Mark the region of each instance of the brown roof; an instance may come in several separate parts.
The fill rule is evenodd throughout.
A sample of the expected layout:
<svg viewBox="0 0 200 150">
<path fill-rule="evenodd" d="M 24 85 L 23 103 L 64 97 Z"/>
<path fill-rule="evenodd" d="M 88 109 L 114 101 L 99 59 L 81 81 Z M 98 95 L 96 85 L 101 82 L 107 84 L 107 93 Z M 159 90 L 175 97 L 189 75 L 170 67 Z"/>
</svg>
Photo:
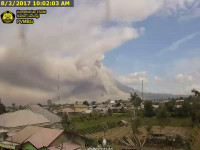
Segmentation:
<svg viewBox="0 0 200 150">
<path fill-rule="evenodd" d="M 11 137 L 13 138 L 8 138 L 7 141 L 10 141 L 21 144 L 22 143 L 25 141 L 39 130 L 41 129 L 41 127 L 33 126 L 30 126 L 26 127 L 18 132 L 13 136 Z"/>
<path fill-rule="evenodd" d="M 52 129 L 47 128 L 43 128 L 41 129 L 30 137 L 30 138 L 27 139 L 26 142 L 29 142 L 38 149 L 43 147 L 47 147 L 57 138 L 64 132 L 64 130 Z"/>
</svg>

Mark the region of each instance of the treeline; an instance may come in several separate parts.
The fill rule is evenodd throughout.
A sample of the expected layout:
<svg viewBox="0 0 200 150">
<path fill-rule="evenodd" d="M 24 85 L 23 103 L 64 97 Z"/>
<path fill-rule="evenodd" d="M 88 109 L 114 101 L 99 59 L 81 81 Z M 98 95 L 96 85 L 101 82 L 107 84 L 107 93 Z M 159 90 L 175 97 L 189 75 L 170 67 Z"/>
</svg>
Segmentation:
<svg viewBox="0 0 200 150">
<path fill-rule="evenodd" d="M 176 101 L 175 99 L 171 100 L 170 101 L 160 105 L 158 109 L 155 109 L 153 106 L 153 101 L 145 101 L 144 106 L 144 110 L 142 113 L 144 117 L 153 117 L 155 116 L 159 118 L 159 119 L 171 117 L 189 117 L 192 119 L 193 123 L 198 125 L 199 128 L 200 126 L 200 95 L 196 94 L 194 95 L 196 96 L 190 96 L 186 98 L 185 97 L 183 101 Z M 193 91 L 197 92 L 199 91 L 193 90 L 191 91 L 195 92 Z"/>
<path fill-rule="evenodd" d="M 1 102 L 1 97 L 0 99 L 0 115 L 4 113 L 6 113 L 6 109 L 4 104 Z"/>
</svg>

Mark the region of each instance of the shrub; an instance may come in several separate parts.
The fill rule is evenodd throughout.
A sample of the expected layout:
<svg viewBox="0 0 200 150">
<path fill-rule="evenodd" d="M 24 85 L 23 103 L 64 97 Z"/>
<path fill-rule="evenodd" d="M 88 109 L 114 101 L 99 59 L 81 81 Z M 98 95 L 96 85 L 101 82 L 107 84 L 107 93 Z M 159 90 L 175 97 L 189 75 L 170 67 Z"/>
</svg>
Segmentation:
<svg viewBox="0 0 200 150">
<path fill-rule="evenodd" d="M 96 139 L 90 139 L 92 138 L 86 140 L 86 147 L 97 147 L 98 145 L 98 143 Z"/>
</svg>

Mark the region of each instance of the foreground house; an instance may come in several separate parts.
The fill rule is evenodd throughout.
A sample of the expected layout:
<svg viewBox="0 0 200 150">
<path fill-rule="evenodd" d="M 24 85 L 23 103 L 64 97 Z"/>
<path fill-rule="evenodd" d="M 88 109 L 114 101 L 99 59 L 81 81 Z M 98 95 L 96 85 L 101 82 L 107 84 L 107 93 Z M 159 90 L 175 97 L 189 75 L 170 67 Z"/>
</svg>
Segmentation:
<svg viewBox="0 0 200 150">
<path fill-rule="evenodd" d="M 0 143 L 0 149 L 3 148 L 16 149 L 16 150 L 20 149 L 25 150 L 57 150 L 61 149 L 66 150 L 74 150 L 80 148 L 84 148 L 85 146 L 85 138 L 79 135 L 72 133 L 68 133 L 63 130 L 54 129 L 38 127 L 36 126 L 28 126 L 18 132 L 13 136 L 8 138 Z"/>
<path fill-rule="evenodd" d="M 41 126 L 42 127 L 51 125 L 51 122 L 46 118 L 42 115 L 35 113 L 29 110 L 22 110 L 11 113 L 7 113 L 0 115 L 0 130 L 4 130 L 4 132 L 2 132 L 1 131 L 0 136 L 2 140 L 6 138 L 4 137 L 10 137 L 17 133 L 16 132 L 25 127 L 31 125 L 37 126 Z"/>
<path fill-rule="evenodd" d="M 4 139 L 6 137 L 10 137 L 14 135 L 18 131 L 27 126 L 35 126 L 46 127 L 57 128 L 61 128 L 61 123 L 60 125 L 61 119 L 61 118 L 54 114 L 48 111 L 37 105 L 29 105 L 25 110 L 21 110 L 9 113 L 7 113 L 0 115 L 0 130 L 7 130 L 5 131 L 1 131 L 0 134 L 0 139 Z"/>
<path fill-rule="evenodd" d="M 33 111 L 27 110 L 21 110 L 11 113 L 7 113 L 0 115 L 0 128 L 3 129 L 12 130 L 19 129 L 25 126 L 32 125 L 44 126 L 49 124 L 51 123 L 47 118 L 40 114 L 32 112 Z"/>
</svg>

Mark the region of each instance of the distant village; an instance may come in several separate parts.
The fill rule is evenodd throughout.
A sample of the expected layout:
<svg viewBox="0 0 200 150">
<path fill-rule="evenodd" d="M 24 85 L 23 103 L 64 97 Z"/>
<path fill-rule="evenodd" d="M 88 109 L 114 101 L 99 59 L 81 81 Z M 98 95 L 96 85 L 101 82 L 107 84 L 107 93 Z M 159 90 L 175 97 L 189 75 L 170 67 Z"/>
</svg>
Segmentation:
<svg viewBox="0 0 200 150">
<path fill-rule="evenodd" d="M 140 105 L 136 107 L 131 100 L 108 100 L 101 103 L 95 102 L 96 101 L 90 102 L 86 101 L 82 102 L 76 102 L 73 104 L 54 104 L 51 100 L 47 100 L 47 104 L 45 105 L 38 104 L 23 106 L 17 106 L 13 103 L 11 107 L 5 107 L 5 113 L 0 114 L 0 149 L 3 150 L 11 149 L 36 150 L 41 150 L 45 149 L 54 150 L 67 150 L 84 149 L 89 147 L 88 143 L 88 139 L 91 137 L 86 134 L 81 134 L 75 131 L 71 130 L 65 130 L 63 126 L 63 120 L 65 116 L 78 116 L 89 115 L 94 114 L 98 116 L 105 116 L 111 114 L 109 113 L 120 114 L 129 111 L 135 113 L 135 110 L 144 110 L 145 106 L 144 101 L 141 101 Z M 158 109 L 172 100 L 157 100 L 153 101 L 152 106 L 154 110 Z M 184 103 L 183 97 L 179 99 L 176 99 L 176 104 L 175 106 L 177 109 L 182 107 L 181 103 Z M 122 126 L 126 126 L 130 122 L 126 120 L 119 120 Z M 106 140 L 104 134 L 102 142 L 102 147 L 106 147 Z M 0 104 L 3 105 L 1 101 L 0 100 Z M 109 148 L 113 148 L 110 145 Z M 117 125 L 121 126 L 120 124 Z M 69 126 L 66 127 L 69 128 Z"/>
</svg>

